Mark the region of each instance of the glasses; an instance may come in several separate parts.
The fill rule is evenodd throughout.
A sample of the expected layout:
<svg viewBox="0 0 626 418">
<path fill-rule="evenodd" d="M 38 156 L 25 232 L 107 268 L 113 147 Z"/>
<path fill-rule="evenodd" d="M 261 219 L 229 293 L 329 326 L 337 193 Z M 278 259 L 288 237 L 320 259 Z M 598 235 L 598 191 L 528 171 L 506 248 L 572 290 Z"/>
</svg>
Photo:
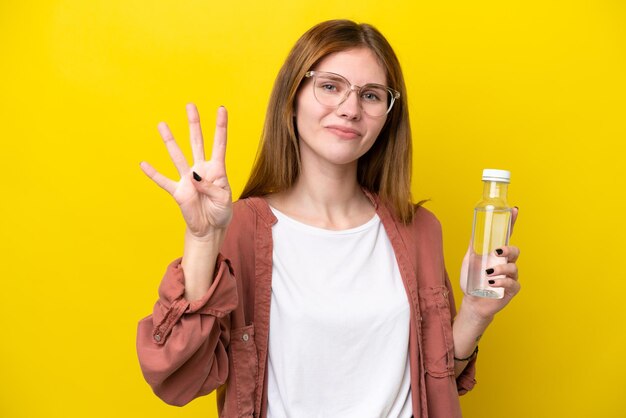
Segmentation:
<svg viewBox="0 0 626 418">
<path fill-rule="evenodd" d="M 314 95 L 318 102 L 323 105 L 329 107 L 336 108 L 346 101 L 352 91 L 356 92 L 359 99 L 359 103 L 363 112 L 372 117 L 380 117 L 386 115 L 391 110 L 396 99 L 400 97 L 399 92 L 383 85 L 372 83 L 367 84 L 363 86 L 352 85 L 345 77 L 335 73 L 320 71 L 309 71 L 305 73 L 305 78 L 313 78 L 313 87 Z"/>
</svg>

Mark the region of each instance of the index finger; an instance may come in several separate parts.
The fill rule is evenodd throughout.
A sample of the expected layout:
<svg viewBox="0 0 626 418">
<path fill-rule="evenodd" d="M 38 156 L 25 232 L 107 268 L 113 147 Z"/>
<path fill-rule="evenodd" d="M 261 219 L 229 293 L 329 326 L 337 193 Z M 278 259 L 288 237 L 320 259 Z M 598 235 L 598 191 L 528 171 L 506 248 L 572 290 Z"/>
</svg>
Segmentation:
<svg viewBox="0 0 626 418">
<path fill-rule="evenodd" d="M 216 125 L 212 150 L 211 161 L 219 162 L 223 164 L 225 163 L 225 156 L 227 140 L 227 127 L 228 121 L 227 110 L 223 105 L 218 108 L 217 114 Z"/>
</svg>

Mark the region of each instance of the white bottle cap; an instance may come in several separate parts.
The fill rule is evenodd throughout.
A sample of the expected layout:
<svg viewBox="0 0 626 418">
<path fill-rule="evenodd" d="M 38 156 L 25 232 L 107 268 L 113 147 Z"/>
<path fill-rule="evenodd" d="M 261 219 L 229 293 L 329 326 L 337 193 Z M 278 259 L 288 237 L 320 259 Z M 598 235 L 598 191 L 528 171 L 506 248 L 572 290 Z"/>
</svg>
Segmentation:
<svg viewBox="0 0 626 418">
<path fill-rule="evenodd" d="M 510 171 L 506 170 L 494 169 L 483 169 L 482 181 L 492 181 L 499 182 L 510 183 Z"/>
</svg>

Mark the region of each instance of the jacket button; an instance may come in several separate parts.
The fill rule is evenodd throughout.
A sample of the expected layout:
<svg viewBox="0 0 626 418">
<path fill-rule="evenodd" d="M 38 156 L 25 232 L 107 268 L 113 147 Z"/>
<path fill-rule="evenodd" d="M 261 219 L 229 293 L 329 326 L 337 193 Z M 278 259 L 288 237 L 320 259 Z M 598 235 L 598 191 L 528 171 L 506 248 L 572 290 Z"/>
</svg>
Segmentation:
<svg viewBox="0 0 626 418">
<path fill-rule="evenodd" d="M 155 341 L 160 342 L 161 338 L 161 335 L 160 334 L 156 334 L 154 337 Z"/>
<path fill-rule="evenodd" d="M 245 332 L 242 336 L 242 340 L 245 342 L 247 342 L 249 339 L 249 335 L 246 333 Z"/>
</svg>

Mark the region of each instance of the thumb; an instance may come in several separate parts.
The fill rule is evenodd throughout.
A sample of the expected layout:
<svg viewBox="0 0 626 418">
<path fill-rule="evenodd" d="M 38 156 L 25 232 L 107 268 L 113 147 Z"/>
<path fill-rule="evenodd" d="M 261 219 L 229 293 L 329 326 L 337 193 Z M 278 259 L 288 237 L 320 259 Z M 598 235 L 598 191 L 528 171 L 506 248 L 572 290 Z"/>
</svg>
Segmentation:
<svg viewBox="0 0 626 418">
<path fill-rule="evenodd" d="M 212 200 L 222 201 L 226 196 L 224 195 L 229 195 L 229 188 L 227 187 L 224 188 L 219 186 L 214 183 L 202 178 L 197 172 L 193 171 L 192 173 L 193 179 L 192 183 L 198 192 L 207 196 Z"/>
</svg>

